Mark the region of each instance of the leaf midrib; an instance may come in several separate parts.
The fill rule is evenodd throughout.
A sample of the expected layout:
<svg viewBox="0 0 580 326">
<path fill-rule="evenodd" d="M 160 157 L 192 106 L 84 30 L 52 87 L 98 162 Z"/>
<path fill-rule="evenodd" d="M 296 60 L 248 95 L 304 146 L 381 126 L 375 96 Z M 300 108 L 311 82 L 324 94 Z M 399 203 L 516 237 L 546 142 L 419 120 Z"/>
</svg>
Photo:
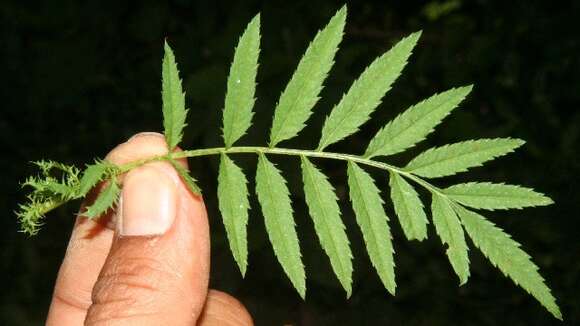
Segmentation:
<svg viewBox="0 0 580 326">
<path fill-rule="evenodd" d="M 449 250 L 455 251 L 457 242 L 457 239 L 449 222 L 449 219 L 448 214 L 442 214 L 442 219 L 447 229 L 449 234 L 450 242 L 446 243 L 449 245 L 448 251 Z M 445 205 L 450 206 L 444 200 L 446 199 L 442 198 L 438 198 L 439 204 L 441 207 L 441 213 L 445 213 L 444 212 L 443 206 Z M 451 207 L 448 207 L 450 213 L 455 214 Z M 457 222 L 459 223 L 459 219 Z"/>
<path fill-rule="evenodd" d="M 236 224 L 237 219 L 233 217 L 236 216 L 233 214 L 234 210 L 232 205 L 231 204 L 231 201 L 228 201 L 230 204 L 229 206 L 230 216 L 233 223 L 232 231 L 231 231 L 237 245 L 235 249 L 234 249 L 236 252 L 235 256 L 239 258 L 241 258 L 241 254 L 240 249 L 243 245 L 243 242 L 239 235 L 237 231 L 237 222 Z M 223 173 L 227 175 L 225 176 L 228 181 L 227 185 L 231 185 L 230 174 L 229 172 L 228 174 L 228 168 L 225 168 Z M 227 166 L 228 163 L 223 164 Z M 226 159 L 228 158 L 223 158 Z"/>
<path fill-rule="evenodd" d="M 419 117 L 415 119 L 411 118 L 407 118 L 410 120 L 407 127 L 404 127 L 400 132 L 395 135 L 388 138 L 384 144 L 372 153 L 364 156 L 368 157 L 372 157 L 380 155 L 376 153 L 381 153 L 381 147 L 391 146 L 391 151 L 396 150 L 400 151 L 405 150 L 414 145 L 414 144 L 402 146 L 393 146 L 393 144 L 397 144 L 397 140 L 404 136 L 412 127 L 424 121 L 429 118 L 436 113 L 440 111 L 441 107 L 452 100 L 448 100 L 443 103 L 436 108 L 431 110 L 426 114 Z M 405 112 L 409 112 L 408 116 L 401 116 L 401 119 L 406 118 L 411 115 L 411 113 L 416 113 L 413 111 L 405 111 L 401 114 L 405 114 Z M 396 120 L 393 120 L 393 123 L 388 124 L 383 130 L 387 130 Z M 383 152 L 382 155 L 387 155 L 394 154 L 396 153 Z M 432 127 L 426 132 L 428 133 L 432 132 L 434 127 Z M 425 138 L 424 134 L 417 141 L 417 142 Z M 418 105 L 423 103 L 418 103 L 420 104 L 415 105 L 413 109 Z"/>
<path fill-rule="evenodd" d="M 408 198 L 402 188 L 402 184 L 399 182 L 398 178 L 400 178 L 400 176 L 396 175 L 393 177 L 395 185 L 397 186 L 397 188 L 403 199 L 402 201 L 404 204 L 404 209 L 406 214 L 409 218 L 405 219 L 410 222 L 411 226 L 412 230 L 413 228 L 415 238 L 418 238 L 417 235 L 420 234 L 419 226 L 417 225 L 416 224 L 414 218 L 411 217 L 411 212 L 409 202 L 410 199 Z"/>
<path fill-rule="evenodd" d="M 464 153 L 443 159 L 439 159 L 435 161 L 428 161 L 421 165 L 416 165 L 406 168 L 407 171 L 413 172 L 422 169 L 426 167 L 444 164 L 446 162 L 450 161 L 457 160 L 466 156 L 473 156 L 477 155 L 486 154 L 489 152 L 493 152 L 498 150 L 504 147 L 512 147 L 512 144 L 503 144 L 502 146 L 498 146 L 489 148 L 482 150 L 480 150 Z M 500 155 L 495 155 L 487 160 L 490 160 Z M 445 147 L 440 147 L 436 149 L 444 148 Z M 463 168 L 462 172 L 463 171 L 467 168 Z M 462 143 L 457 143 L 460 144 Z"/>
<path fill-rule="evenodd" d="M 283 117 L 280 125 L 284 126 L 289 117 L 296 106 L 297 102 L 302 97 L 298 96 L 295 96 L 290 106 L 286 113 Z M 281 132 L 283 127 L 280 127 L 275 135 L 277 137 L 271 137 L 271 147 L 283 140 L 277 139 Z M 305 78 L 304 82 L 300 84 L 298 94 L 302 94 L 302 91 L 311 80 L 310 78 Z M 320 52 L 325 52 L 322 50 L 326 50 L 328 46 L 331 41 L 332 37 L 329 37 L 326 41 L 322 43 Z M 313 62 L 307 65 L 307 73 L 303 75 L 309 76 L 315 65 L 314 59 Z M 315 61 L 319 63 L 323 61 L 322 56 L 316 54 L 317 61 Z M 313 107 L 316 103 L 318 95 L 315 95 L 315 102 L 313 105 Z M 310 43 L 313 44 L 316 42 L 316 38 Z M 291 78 L 291 83 L 293 80 L 294 74 Z M 323 87 L 323 82 L 321 85 L 321 90 Z M 323 80 L 324 83 L 324 77 Z"/>
<path fill-rule="evenodd" d="M 445 194 L 451 197 L 472 197 L 481 198 L 481 197 L 493 199 L 507 199 L 505 198 L 514 199 L 525 199 L 523 200 L 532 199 L 543 199 L 539 196 L 516 196 L 507 194 L 503 195 L 503 192 L 501 196 L 492 194 L 484 194 L 480 195 L 476 194 L 467 194 L 447 193 Z"/>
<path fill-rule="evenodd" d="M 336 239 L 333 232 L 331 232 L 328 223 L 327 224 L 328 215 L 326 210 L 322 208 L 322 212 L 324 216 L 323 223 L 331 240 L 331 245 L 335 253 L 337 253 L 339 264 L 340 264 L 341 274 L 343 273 L 346 274 L 347 270 L 344 263 L 342 259 L 342 255 L 340 255 L 338 251 L 338 247 L 336 243 Z M 313 166 L 307 165 L 312 163 L 307 163 L 304 165 L 309 167 L 305 169 L 309 175 L 309 178 L 314 189 L 315 196 L 320 204 L 322 203 L 321 197 L 319 189 L 314 181 L 314 179 L 312 176 L 312 171 L 308 171 L 312 168 L 316 168 L 312 165 Z M 318 205 L 321 207 L 323 205 Z"/>
<path fill-rule="evenodd" d="M 241 133 L 241 135 L 237 137 L 234 135 L 234 131 L 233 126 L 239 115 L 241 110 L 231 109 L 229 110 L 233 111 L 233 115 L 229 122 L 228 127 L 229 125 L 229 136 L 225 141 L 227 147 L 231 147 L 235 141 L 237 141 L 245 132 L 249 126 L 247 126 L 245 131 Z M 245 60 L 250 58 L 248 58 L 242 57 L 241 61 L 242 61 L 241 65 L 245 65 L 246 61 L 252 61 L 250 60 Z M 251 119 L 253 115 L 253 113 L 250 108 L 250 116 L 249 120 L 251 125 Z M 252 39 L 250 39 L 249 41 L 248 39 L 249 47 L 253 45 Z M 253 95 L 249 102 L 251 102 L 254 100 Z M 241 70 L 241 66 L 240 68 L 235 70 L 238 72 L 237 70 Z M 253 66 L 252 63 L 254 62 L 250 62 L 250 65 Z M 241 80 L 241 78 L 235 78 L 236 80 L 239 79 Z M 251 70 L 254 67 L 250 67 Z M 226 95 L 226 100 L 227 98 L 227 93 Z M 255 84 L 255 80 L 254 78 L 254 82 Z M 234 139 L 236 140 L 232 140 L 232 138 Z M 239 131 L 238 134 L 240 134 Z M 237 55 L 237 50 L 236 53 Z"/>
<path fill-rule="evenodd" d="M 264 157 L 262 157 L 263 161 L 262 163 L 265 167 L 266 171 L 266 185 L 268 189 L 267 195 L 270 197 L 270 202 L 275 202 L 273 196 L 269 194 L 273 194 L 271 183 L 271 169 L 272 167 L 268 165 L 267 159 Z M 285 249 L 286 248 L 292 248 L 289 244 L 289 240 L 286 236 L 286 235 L 281 229 L 279 224 L 274 222 L 275 223 L 273 223 L 276 229 L 276 233 L 280 235 L 283 240 Z M 295 268 L 294 264 L 290 264 L 288 268 L 292 268 L 294 273 L 300 271 Z M 272 241 L 273 244 L 276 241 Z"/>
<path fill-rule="evenodd" d="M 376 227 L 372 222 L 373 218 L 370 218 L 371 214 L 369 212 L 368 205 L 362 193 L 362 189 L 361 184 L 358 177 L 358 173 L 353 169 L 355 177 L 354 178 L 358 194 L 361 199 L 360 202 L 362 202 L 364 210 L 368 219 L 368 224 L 371 231 L 370 235 L 373 238 L 371 244 L 376 251 L 380 251 L 377 239 L 375 227 Z M 378 256 L 380 261 L 381 265 L 389 265 L 383 260 L 383 256 L 379 254 L 380 255 L 373 255 L 374 257 Z M 385 266 L 380 266 L 383 267 Z"/>
<path fill-rule="evenodd" d="M 351 104 L 348 108 L 349 109 L 346 109 L 349 114 L 344 114 L 334 129 L 330 132 L 328 137 L 327 137 L 331 142 L 332 138 L 331 136 L 339 130 L 339 125 L 340 127 L 343 123 L 350 115 L 354 109 L 355 105 Z M 363 94 L 367 93 L 365 92 L 361 92 L 354 98 L 352 103 L 358 103 Z M 382 76 L 379 74 L 377 74 L 370 80 L 374 83 Z M 319 146 L 320 150 L 324 149 L 324 148 L 333 143 L 326 142 L 323 146 Z M 360 76 L 362 77 L 358 79 L 352 84 L 354 85 L 361 80 L 363 76 Z M 372 109 L 366 120 L 368 121 L 369 120 L 373 110 Z M 391 89 L 391 85 L 390 84 L 385 93 L 389 91 Z M 333 142 L 339 141 L 344 138 L 346 137 L 346 136 L 336 140 Z M 370 88 L 366 88 L 365 91 L 369 91 L 372 89 Z M 356 127 L 354 131 L 355 133 L 359 128 L 360 127 Z M 348 91 L 341 101 L 348 95 Z M 382 97 L 378 100 L 381 102 Z M 368 69 L 372 66 L 370 66 L 366 69 Z M 363 74 L 366 72 L 364 70 Z M 357 87 L 357 91 L 358 89 L 360 87 Z M 381 104 L 382 103 L 379 103 L 378 106 Z"/>
<path fill-rule="evenodd" d="M 179 96 L 177 91 L 179 87 L 174 87 L 174 85 L 180 85 L 177 68 L 175 60 L 174 55 L 172 55 L 167 57 L 166 64 L 166 72 L 168 76 L 167 84 L 166 85 L 168 93 L 167 99 L 169 103 L 167 110 L 167 115 L 169 115 L 169 119 L 167 119 L 170 125 L 168 128 L 171 134 L 167 135 L 169 146 L 173 146 L 172 144 L 179 136 L 179 128 L 176 124 L 176 103 L 179 101 L 175 99 Z"/>
</svg>

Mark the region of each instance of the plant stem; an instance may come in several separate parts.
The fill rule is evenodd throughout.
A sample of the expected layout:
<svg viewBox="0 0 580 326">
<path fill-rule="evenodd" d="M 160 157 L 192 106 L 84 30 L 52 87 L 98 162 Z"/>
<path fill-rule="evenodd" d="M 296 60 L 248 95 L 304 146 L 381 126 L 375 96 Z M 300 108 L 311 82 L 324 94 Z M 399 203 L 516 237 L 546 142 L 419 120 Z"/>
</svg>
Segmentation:
<svg viewBox="0 0 580 326">
<path fill-rule="evenodd" d="M 229 154 L 249 153 L 256 154 L 284 155 L 293 156 L 304 156 L 325 159 L 332 159 L 336 160 L 349 161 L 393 172 L 401 175 L 410 180 L 424 187 L 433 193 L 441 194 L 440 189 L 434 186 L 417 176 L 398 167 L 382 162 L 362 157 L 357 155 L 309 150 L 282 148 L 275 148 L 255 146 L 226 147 L 221 147 L 181 151 L 172 153 L 168 155 L 157 156 L 133 162 L 120 166 L 119 172 L 123 173 L 143 164 L 156 161 L 162 161 L 172 159 L 217 155 L 224 153 Z"/>
</svg>

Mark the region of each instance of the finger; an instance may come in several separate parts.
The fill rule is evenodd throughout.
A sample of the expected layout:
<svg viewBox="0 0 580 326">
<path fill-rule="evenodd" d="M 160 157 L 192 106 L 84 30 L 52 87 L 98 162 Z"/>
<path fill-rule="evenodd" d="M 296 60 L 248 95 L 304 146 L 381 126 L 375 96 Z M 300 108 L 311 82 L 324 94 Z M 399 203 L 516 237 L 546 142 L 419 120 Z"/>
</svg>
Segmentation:
<svg viewBox="0 0 580 326">
<path fill-rule="evenodd" d="M 209 236 L 207 216 L 201 197 L 195 196 L 189 191 L 171 165 L 166 162 L 155 162 L 132 170 L 125 177 L 117 217 L 115 236 L 111 249 L 93 289 L 91 306 L 88 311 L 85 323 L 89 325 L 115 325 L 119 324 L 152 325 L 170 324 L 175 325 L 192 325 L 199 317 L 206 297 L 209 272 Z"/>
<path fill-rule="evenodd" d="M 90 295 L 94 284 L 109 251 L 113 236 L 113 232 L 102 225 L 83 217 L 79 217 L 76 221 L 66 253 L 58 275 L 47 319 L 47 325 L 82 325 L 86 315 L 86 311 L 91 303 Z"/>
<path fill-rule="evenodd" d="M 114 219 L 114 213 L 96 220 L 91 220 L 79 215 L 75 223 L 66 253 L 58 275 L 47 319 L 47 325 L 81 325 L 86 317 L 86 311 L 91 303 L 91 292 L 109 251 L 113 238 L 113 230 L 106 227 L 109 221 Z M 167 149 L 162 135 L 154 133 L 140 133 L 133 137 L 125 143 L 118 146 L 107 155 L 106 159 L 115 164 L 123 164 L 147 157 L 165 154 Z M 86 203 L 90 203 L 92 198 L 88 198 Z M 186 165 L 186 160 L 181 163 Z"/>
<path fill-rule="evenodd" d="M 210 290 L 208 294 L 201 318 L 198 322 L 197 326 L 253 326 L 253 321 L 251 316 L 244 306 L 235 298 L 223 292 L 215 290 Z"/>
</svg>

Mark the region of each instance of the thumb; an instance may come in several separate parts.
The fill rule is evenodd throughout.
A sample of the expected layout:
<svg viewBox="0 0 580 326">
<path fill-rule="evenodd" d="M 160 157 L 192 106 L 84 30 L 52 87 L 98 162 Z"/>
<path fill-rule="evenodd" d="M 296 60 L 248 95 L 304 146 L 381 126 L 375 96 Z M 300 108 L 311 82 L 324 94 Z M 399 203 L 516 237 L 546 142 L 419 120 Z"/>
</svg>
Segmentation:
<svg viewBox="0 0 580 326">
<path fill-rule="evenodd" d="M 155 162 L 132 170 L 124 177 L 122 194 L 117 209 L 115 237 L 109 253 L 92 292 L 92 304 L 88 311 L 85 323 L 89 325 L 115 325 L 119 324 L 152 325 L 193 325 L 199 317 L 206 297 L 209 272 L 209 240 L 207 220 L 207 214 L 201 198 L 192 195 L 183 184 L 173 168 L 167 163 Z"/>
</svg>

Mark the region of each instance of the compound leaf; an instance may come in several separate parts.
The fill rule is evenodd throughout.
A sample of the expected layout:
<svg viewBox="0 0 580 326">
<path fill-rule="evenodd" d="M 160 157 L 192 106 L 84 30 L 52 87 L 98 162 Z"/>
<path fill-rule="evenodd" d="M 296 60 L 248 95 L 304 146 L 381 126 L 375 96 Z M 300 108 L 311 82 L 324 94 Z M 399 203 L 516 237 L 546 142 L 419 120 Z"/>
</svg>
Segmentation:
<svg viewBox="0 0 580 326">
<path fill-rule="evenodd" d="M 432 204 L 431 208 L 433 216 L 433 221 L 436 231 L 440 238 L 443 244 L 447 244 L 446 253 L 452 266 L 460 281 L 460 286 L 466 283 L 470 274 L 469 269 L 469 265 L 468 248 L 466 243 L 463 229 L 459 220 L 448 199 L 438 194 L 433 194 L 432 199 Z"/>
<path fill-rule="evenodd" d="M 563 317 L 550 290 L 530 258 L 511 237 L 482 216 L 465 207 L 494 210 L 548 205 L 554 203 L 547 196 L 524 187 L 486 182 L 471 182 L 440 189 L 422 179 L 454 175 L 508 153 L 524 144 L 523 140 L 507 138 L 471 140 L 429 149 L 415 157 L 402 169 L 374 160 L 375 157 L 400 153 L 421 141 L 471 92 L 472 86 L 458 87 L 432 96 L 410 107 L 376 133 L 362 156 L 321 151 L 355 132 L 369 119 L 404 68 L 421 34 L 417 31 L 403 39 L 367 67 L 331 111 L 324 123 L 317 151 L 277 148 L 278 143 L 295 137 L 304 128 L 317 102 L 343 36 L 346 16 L 346 6 L 338 11 L 310 43 L 277 103 L 270 132 L 269 148 L 256 146 L 232 147 L 247 131 L 252 124 L 260 46 L 260 14 L 252 19 L 239 39 L 229 72 L 223 115 L 223 137 L 226 148 L 209 148 L 189 151 L 174 156 L 174 151 L 182 139 L 187 113 L 182 83 L 172 49 L 165 41 L 162 65 L 162 104 L 164 132 L 169 154 L 146 158 L 117 166 L 102 160 L 87 166 L 82 176 L 76 167 L 52 161 L 35 161 L 43 175 L 28 178 L 22 185 L 32 189 L 25 204 L 20 204 L 16 213 L 23 231 L 31 235 L 36 234 L 45 215 L 68 201 L 85 196 L 102 181 L 96 200 L 80 214 L 96 219 L 115 206 L 121 191 L 117 176 L 150 161 L 169 161 L 193 194 L 201 194 L 196 181 L 173 157 L 203 156 L 221 153 L 218 180 L 218 201 L 232 254 L 242 274 L 246 273 L 248 262 L 247 228 L 249 207 L 247 179 L 243 172 L 225 153 L 257 153 L 256 192 L 264 218 L 265 227 L 275 255 L 288 278 L 301 297 L 306 298 L 306 279 L 289 191 L 282 173 L 266 157 L 266 153 L 300 156 L 305 198 L 319 240 L 339 281 L 349 297 L 352 291 L 352 253 L 333 186 L 328 179 L 306 156 L 346 160 L 350 200 L 371 261 L 386 289 L 394 295 L 396 291 L 394 253 L 391 233 L 379 190 L 373 179 L 357 162 L 390 171 L 391 200 L 407 239 L 424 240 L 427 236 L 427 217 L 419 195 L 407 178 L 432 191 L 431 210 L 436 231 L 444 245 L 452 267 L 463 285 L 470 276 L 468 250 L 464 230 L 492 264 L 533 296 L 557 318 Z"/>
<path fill-rule="evenodd" d="M 551 313 L 558 319 L 562 320 L 562 315 L 550 290 L 545 283 L 545 281 L 538 272 L 538 268 L 531 260 L 530 256 L 520 248 L 520 244 L 513 240 L 509 235 L 482 216 L 459 206 L 455 205 L 457 212 L 460 217 L 465 229 L 474 243 L 490 261 L 493 265 L 499 268 L 502 272 L 534 297 Z"/>
<path fill-rule="evenodd" d="M 524 141 L 519 139 L 505 138 L 498 138 L 494 139 L 487 139 L 471 140 L 443 146 L 430 149 L 420 154 L 407 164 L 405 170 L 417 175 L 429 178 L 441 177 L 455 174 L 459 172 L 463 172 L 472 167 L 480 166 L 485 162 L 506 154 L 523 145 Z"/>
<path fill-rule="evenodd" d="M 260 15 L 258 14 L 253 18 L 240 38 L 236 48 L 227 83 L 227 89 L 223 114 L 223 136 L 225 144 L 227 148 L 231 147 L 240 137 L 244 135 L 250 126 L 253 115 L 252 109 L 254 105 L 255 99 L 256 78 L 258 66 L 258 58 L 260 50 Z"/>
<path fill-rule="evenodd" d="M 418 194 L 412 186 L 402 177 L 399 174 L 391 172 L 390 176 L 391 198 L 393 202 L 395 210 L 402 228 L 408 240 L 416 239 L 420 241 L 427 238 L 427 225 L 428 223 L 424 208 Z"/>
<path fill-rule="evenodd" d="M 318 150 L 322 150 L 329 145 L 338 141 L 356 132 L 362 124 L 369 120 L 371 114 L 381 102 L 381 100 L 390 89 L 393 83 L 401 73 L 406 64 L 408 59 L 422 32 L 418 32 L 410 35 L 399 42 L 390 50 L 370 64 L 333 109 L 324 124 Z"/>
<path fill-rule="evenodd" d="M 525 207 L 544 206 L 553 204 L 553 201 L 548 197 L 531 189 L 515 185 L 498 184 L 487 182 L 468 182 L 470 183 L 457 184 L 442 190 L 447 196 L 462 204 L 473 208 L 490 210 L 501 209 L 520 209 Z"/>
<path fill-rule="evenodd" d="M 383 202 L 380 196 L 380 192 L 370 175 L 353 162 L 349 161 L 347 170 L 350 193 L 350 197 L 355 215 L 363 236 L 371 262 L 377 271 L 381 280 L 388 291 L 394 296 L 396 287 L 395 278 L 392 239 L 388 222 L 389 220 L 383 208 Z"/>
<path fill-rule="evenodd" d="M 273 123 L 270 135 L 270 147 L 274 147 L 281 141 L 294 137 L 305 127 L 305 123 L 312 113 L 312 109 L 318 100 L 325 79 L 334 62 L 334 56 L 342 39 L 346 16 L 346 6 L 338 11 L 325 28 L 318 33 L 307 49 L 296 70 L 281 96 L 275 111 Z"/>
<path fill-rule="evenodd" d="M 187 111 L 185 107 L 185 94 L 182 90 L 182 86 L 173 52 L 169 45 L 165 41 L 164 50 L 165 52 L 162 64 L 162 104 L 164 131 L 167 144 L 170 150 L 173 150 L 182 139 L 183 130 L 186 125 L 185 120 L 187 115 Z"/>
<path fill-rule="evenodd" d="M 108 184 L 101 191 L 96 199 L 92 205 L 86 208 L 85 212 L 82 213 L 82 215 L 92 219 L 100 216 L 113 206 L 116 202 L 118 198 L 120 192 L 120 188 L 115 178 L 108 181 Z"/>
<path fill-rule="evenodd" d="M 242 276 L 246 273 L 248 252 L 247 245 L 247 234 L 248 212 L 249 206 L 248 195 L 247 180 L 243 172 L 226 154 L 221 154 L 218 179 L 218 195 L 219 207 L 232 253 L 240 269 Z"/>
<path fill-rule="evenodd" d="M 370 142 L 364 156 L 370 158 L 377 156 L 385 156 L 395 154 L 403 151 L 413 146 L 424 139 L 453 109 L 459 105 L 463 100 L 472 90 L 472 86 L 464 86 L 466 87 L 454 88 L 442 93 L 436 94 L 427 99 L 412 106 L 393 120 L 380 130 Z"/>
<path fill-rule="evenodd" d="M 349 245 L 349 241 L 345 232 L 345 227 L 340 217 L 340 212 L 335 193 L 332 186 L 324 174 L 317 169 L 306 157 L 302 156 L 302 168 L 305 198 L 308 206 L 310 214 L 313 220 L 315 229 L 321 244 L 330 259 L 331 265 L 336 275 L 346 292 L 349 298 L 352 291 L 352 255 Z"/>
<path fill-rule="evenodd" d="M 176 170 L 180 176 L 181 178 L 185 183 L 187 187 L 192 193 L 196 195 L 200 195 L 201 194 L 201 190 L 197 184 L 196 180 L 191 176 L 188 170 L 181 165 L 176 161 L 172 159 L 169 159 L 169 161 Z"/>
<path fill-rule="evenodd" d="M 302 263 L 298 237 L 296 232 L 289 192 L 285 181 L 279 170 L 266 158 L 264 154 L 259 155 L 256 177 L 256 190 L 259 202 L 261 206 L 267 232 L 277 258 L 286 274 L 303 299 L 306 291 L 304 267 Z"/>
</svg>

